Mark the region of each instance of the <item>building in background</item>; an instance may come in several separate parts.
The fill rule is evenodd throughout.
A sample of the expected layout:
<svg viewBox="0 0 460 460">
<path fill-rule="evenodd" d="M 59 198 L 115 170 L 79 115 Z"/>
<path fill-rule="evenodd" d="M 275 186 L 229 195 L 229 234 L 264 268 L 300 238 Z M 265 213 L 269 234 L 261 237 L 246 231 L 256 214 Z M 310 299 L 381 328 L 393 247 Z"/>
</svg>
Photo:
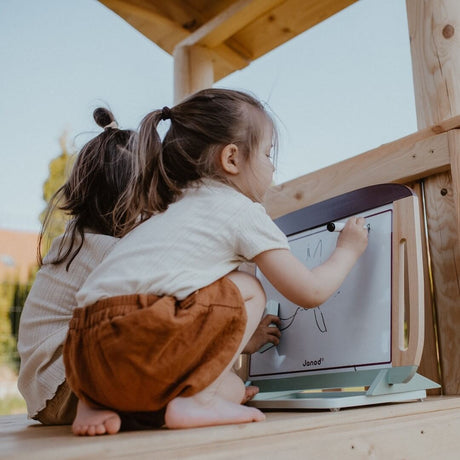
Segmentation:
<svg viewBox="0 0 460 460">
<path fill-rule="evenodd" d="M 34 270 L 37 265 L 37 249 L 38 233 L 0 229 L 0 282 L 16 282 L 25 283 L 29 280 L 30 273 Z"/>
</svg>

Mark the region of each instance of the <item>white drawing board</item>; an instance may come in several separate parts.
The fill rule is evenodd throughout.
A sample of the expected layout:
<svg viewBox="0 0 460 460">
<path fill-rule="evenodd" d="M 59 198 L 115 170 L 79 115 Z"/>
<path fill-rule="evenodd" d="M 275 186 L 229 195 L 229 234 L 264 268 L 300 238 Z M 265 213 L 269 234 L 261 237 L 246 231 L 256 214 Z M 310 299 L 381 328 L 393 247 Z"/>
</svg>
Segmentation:
<svg viewBox="0 0 460 460">
<path fill-rule="evenodd" d="M 312 268 L 324 262 L 335 249 L 338 233 L 327 231 L 328 222 L 342 223 L 352 216 L 364 216 L 369 226 L 369 243 L 364 253 L 335 294 L 322 305 L 314 309 L 302 309 L 279 294 L 261 274 L 257 273 L 266 291 L 268 313 L 280 315 L 282 336 L 279 346 L 265 346 L 250 357 L 248 380 L 261 389 L 249 404 L 264 409 L 328 409 L 422 399 L 426 396 L 426 389 L 440 386 L 416 373 L 423 349 L 424 326 L 423 275 L 421 255 L 420 216 L 416 197 L 409 188 L 398 184 L 379 184 L 352 191 L 292 212 L 277 219 L 276 223 L 287 236 L 293 252 L 307 267 Z M 353 391 L 336 392 L 338 388 L 353 388 Z"/>
<path fill-rule="evenodd" d="M 249 379 L 279 378 L 307 374 L 381 368 L 391 366 L 391 313 L 392 213 L 392 203 L 356 215 L 364 216 L 370 229 L 368 247 L 337 292 L 325 303 L 315 309 L 303 309 L 289 301 L 276 291 L 259 271 L 257 274 L 267 294 L 267 309 L 280 317 L 282 335 L 280 344 L 257 352 L 250 357 Z M 335 248 L 339 232 L 328 232 L 325 224 L 317 227 L 287 236 L 293 254 L 310 269 L 326 261 Z M 345 222 L 349 217 L 336 221 Z"/>
</svg>

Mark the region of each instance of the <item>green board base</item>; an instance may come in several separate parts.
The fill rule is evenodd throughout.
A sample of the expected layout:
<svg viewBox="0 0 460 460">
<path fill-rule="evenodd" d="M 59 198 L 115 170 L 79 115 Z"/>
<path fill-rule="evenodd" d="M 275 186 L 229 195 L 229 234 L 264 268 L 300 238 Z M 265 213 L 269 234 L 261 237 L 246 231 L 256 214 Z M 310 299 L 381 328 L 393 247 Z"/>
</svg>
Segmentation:
<svg viewBox="0 0 460 460">
<path fill-rule="evenodd" d="M 368 374 L 363 371 L 361 382 L 363 387 L 367 387 L 367 390 L 359 391 L 327 391 L 327 388 L 340 388 L 344 385 L 335 379 L 333 374 L 328 376 L 328 382 L 336 381 L 336 385 L 325 388 L 317 387 L 315 391 L 298 389 L 285 391 L 268 391 L 264 390 L 263 380 L 251 383 L 262 387 L 260 391 L 253 400 L 247 404 L 263 409 L 324 409 L 337 410 L 341 408 L 400 402 L 416 401 L 426 399 L 426 389 L 439 388 L 438 384 L 416 373 L 405 383 L 390 383 L 395 368 L 382 369 L 375 374 L 371 383 L 368 379 Z M 360 387 L 359 371 L 354 375 L 353 382 L 354 386 Z M 269 386 L 271 390 L 276 386 L 273 379 Z M 316 382 L 321 382 L 317 375 Z"/>
</svg>

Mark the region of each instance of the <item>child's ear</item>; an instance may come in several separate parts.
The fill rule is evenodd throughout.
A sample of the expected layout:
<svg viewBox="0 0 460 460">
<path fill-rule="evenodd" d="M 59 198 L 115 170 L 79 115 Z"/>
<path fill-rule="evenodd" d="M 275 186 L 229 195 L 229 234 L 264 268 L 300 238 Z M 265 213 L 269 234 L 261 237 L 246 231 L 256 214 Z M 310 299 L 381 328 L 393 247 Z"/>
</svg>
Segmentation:
<svg viewBox="0 0 460 460">
<path fill-rule="evenodd" d="M 238 147 L 234 144 L 228 144 L 222 149 L 220 156 L 220 162 L 222 167 L 225 172 L 231 175 L 237 175 L 240 171 L 240 157 Z"/>
</svg>

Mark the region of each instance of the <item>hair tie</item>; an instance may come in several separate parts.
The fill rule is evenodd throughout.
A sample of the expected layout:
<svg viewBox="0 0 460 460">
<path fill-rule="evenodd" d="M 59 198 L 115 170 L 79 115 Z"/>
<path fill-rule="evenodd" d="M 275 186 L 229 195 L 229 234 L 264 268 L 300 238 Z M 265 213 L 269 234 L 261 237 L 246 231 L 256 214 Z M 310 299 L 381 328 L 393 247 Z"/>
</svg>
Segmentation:
<svg viewBox="0 0 460 460">
<path fill-rule="evenodd" d="M 161 120 L 166 120 L 171 119 L 171 109 L 168 107 L 166 106 L 162 108 L 161 115 Z"/>
<path fill-rule="evenodd" d="M 110 128 L 117 129 L 118 127 L 118 125 L 116 121 L 113 121 L 107 125 L 103 127 L 104 130 Z"/>
</svg>

